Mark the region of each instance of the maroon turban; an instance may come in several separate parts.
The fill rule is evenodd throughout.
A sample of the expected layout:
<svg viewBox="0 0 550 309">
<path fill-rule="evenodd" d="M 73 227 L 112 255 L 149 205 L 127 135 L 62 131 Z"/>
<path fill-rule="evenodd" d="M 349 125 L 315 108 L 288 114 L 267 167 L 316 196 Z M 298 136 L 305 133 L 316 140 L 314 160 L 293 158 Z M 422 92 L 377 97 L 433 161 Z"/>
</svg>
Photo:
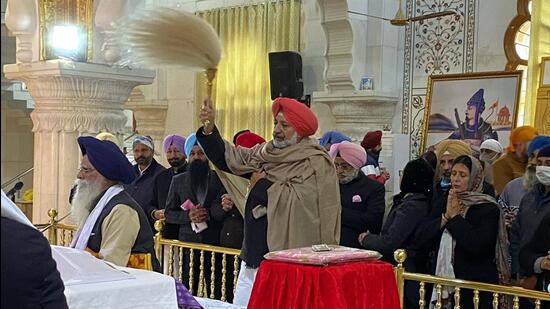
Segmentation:
<svg viewBox="0 0 550 309">
<path fill-rule="evenodd" d="M 275 118 L 279 112 L 282 112 L 285 118 L 288 122 L 295 130 L 299 136 L 303 137 L 314 135 L 318 128 L 318 121 L 314 113 L 305 105 L 294 99 L 279 97 L 273 101 L 272 108 L 273 117 Z"/>
<path fill-rule="evenodd" d="M 365 135 L 362 142 L 361 141 L 361 145 L 365 150 L 372 149 L 381 144 L 382 132 L 383 131 L 378 130 L 377 131 L 369 132 Z"/>
</svg>

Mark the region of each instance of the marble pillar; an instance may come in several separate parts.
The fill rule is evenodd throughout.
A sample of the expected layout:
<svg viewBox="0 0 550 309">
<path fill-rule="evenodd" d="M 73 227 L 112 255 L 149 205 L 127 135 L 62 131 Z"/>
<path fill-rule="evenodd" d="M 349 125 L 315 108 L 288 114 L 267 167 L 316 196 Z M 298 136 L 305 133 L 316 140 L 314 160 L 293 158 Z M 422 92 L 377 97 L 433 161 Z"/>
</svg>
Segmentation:
<svg viewBox="0 0 550 309">
<path fill-rule="evenodd" d="M 57 209 L 61 217 L 69 211 L 68 198 L 70 189 L 76 177 L 80 159 L 80 152 L 76 140 L 79 135 L 94 135 L 101 131 L 107 131 L 119 136 L 124 133 L 126 118 L 123 112 L 123 105 L 136 85 L 150 84 L 156 75 L 153 71 L 111 67 L 106 65 L 56 60 L 4 65 L 5 78 L 24 81 L 35 103 L 31 116 L 33 124 L 34 140 L 33 223 L 44 223 L 48 221 L 47 211 L 51 208 Z"/>
</svg>

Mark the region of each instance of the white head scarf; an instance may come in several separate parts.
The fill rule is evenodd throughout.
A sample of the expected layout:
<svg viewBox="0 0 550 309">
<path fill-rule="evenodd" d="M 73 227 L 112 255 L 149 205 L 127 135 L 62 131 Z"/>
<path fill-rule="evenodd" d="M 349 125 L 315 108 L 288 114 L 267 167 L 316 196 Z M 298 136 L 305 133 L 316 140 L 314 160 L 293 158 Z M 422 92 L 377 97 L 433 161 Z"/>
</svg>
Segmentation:
<svg viewBox="0 0 550 309">
<path fill-rule="evenodd" d="M 491 139 L 487 139 L 480 145 L 480 149 L 486 149 L 491 150 L 495 152 L 500 154 L 503 153 L 504 149 L 502 145 L 497 140 Z"/>
<path fill-rule="evenodd" d="M 2 189 L 1 196 L 1 217 L 5 217 L 18 222 L 29 226 L 34 227 L 34 226 L 19 208 L 14 204 L 12 200 L 8 198 L 4 191 Z"/>
</svg>

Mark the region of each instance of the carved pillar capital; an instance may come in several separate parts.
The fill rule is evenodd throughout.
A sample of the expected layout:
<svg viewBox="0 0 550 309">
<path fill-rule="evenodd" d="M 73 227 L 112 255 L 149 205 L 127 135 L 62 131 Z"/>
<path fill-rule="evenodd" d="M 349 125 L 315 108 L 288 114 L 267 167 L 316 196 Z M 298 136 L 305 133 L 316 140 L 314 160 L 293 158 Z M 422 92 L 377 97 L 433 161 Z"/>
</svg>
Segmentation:
<svg viewBox="0 0 550 309">
<path fill-rule="evenodd" d="M 54 60 L 56 61 L 33 62 L 26 64 L 12 64 L 3 66 L 6 78 L 21 80 L 27 84 L 29 92 L 35 103 L 35 107 L 31 115 L 34 135 L 33 222 L 38 223 L 48 222 L 47 210 L 56 207 L 61 217 L 69 211 L 67 202 L 69 191 L 74 182 L 79 161 L 80 153 L 76 140 L 82 134 L 96 134 L 101 131 L 107 131 L 116 135 L 122 135 L 126 121 L 123 111 L 123 104 L 128 98 L 133 88 L 138 85 L 149 84 L 153 81 L 155 75 L 154 71 L 114 68 L 105 65 Z"/>
</svg>

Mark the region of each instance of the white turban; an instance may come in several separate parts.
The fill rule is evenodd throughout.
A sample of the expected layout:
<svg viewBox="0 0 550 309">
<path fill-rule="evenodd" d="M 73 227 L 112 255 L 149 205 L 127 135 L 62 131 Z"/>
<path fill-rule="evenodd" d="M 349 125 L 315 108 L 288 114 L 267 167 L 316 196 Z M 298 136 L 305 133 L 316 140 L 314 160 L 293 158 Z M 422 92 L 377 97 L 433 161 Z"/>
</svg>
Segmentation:
<svg viewBox="0 0 550 309">
<path fill-rule="evenodd" d="M 480 149 L 486 149 L 491 150 L 495 152 L 500 154 L 503 153 L 504 149 L 500 143 L 496 140 L 492 139 L 487 139 L 481 144 Z"/>
</svg>

